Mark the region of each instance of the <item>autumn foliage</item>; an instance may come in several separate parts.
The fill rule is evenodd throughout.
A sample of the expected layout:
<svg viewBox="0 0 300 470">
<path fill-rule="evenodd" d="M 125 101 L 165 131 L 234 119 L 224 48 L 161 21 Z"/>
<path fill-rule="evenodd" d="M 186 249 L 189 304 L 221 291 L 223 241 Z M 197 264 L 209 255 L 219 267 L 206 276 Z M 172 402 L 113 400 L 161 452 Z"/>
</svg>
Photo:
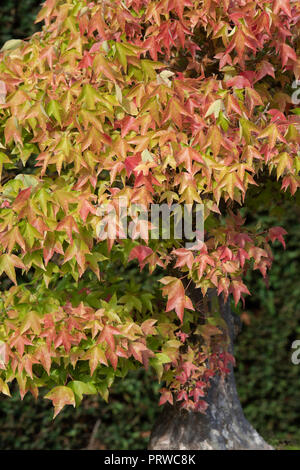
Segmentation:
<svg viewBox="0 0 300 470">
<path fill-rule="evenodd" d="M 42 30 L 26 41 L 8 41 L 1 51 L 0 78 L 8 92 L 0 107 L 0 167 L 2 174 L 0 193 L 0 273 L 9 277 L 10 285 L 2 292 L 0 322 L 0 391 L 9 395 L 9 383 L 16 379 L 22 396 L 29 391 L 36 396 L 41 388 L 48 391 L 46 397 L 52 400 L 57 414 L 65 404 L 79 404 L 84 394 L 100 393 L 106 401 L 115 377 L 124 377 L 129 370 L 140 366 L 153 368 L 163 385 L 160 403 L 179 401 L 185 408 L 206 411 L 205 395 L 212 376 L 226 373 L 233 359 L 226 349 L 225 328 L 216 303 L 208 314 L 205 294 L 213 287 L 225 300 L 232 295 L 236 304 L 249 290 L 242 280 L 247 269 L 259 270 L 264 277 L 272 262 L 271 243 L 277 239 L 284 244 L 282 228 L 250 230 L 239 212 L 252 185 L 263 186 L 266 179 L 281 180 L 282 189 L 294 194 L 300 185 L 299 110 L 291 101 L 292 83 L 300 76 L 299 43 L 300 3 L 292 0 L 122 0 L 102 0 L 91 2 L 83 0 L 46 0 L 37 20 L 45 23 Z M 129 220 L 137 221 L 136 205 L 149 208 L 152 203 L 204 204 L 205 239 L 196 251 L 187 249 L 183 239 L 150 239 L 150 221 L 137 222 L 134 237 L 125 240 L 118 229 L 113 237 L 99 236 L 99 223 L 109 232 L 109 218 L 101 212 L 100 207 L 117 207 L 121 197 L 127 201 Z M 186 292 L 192 286 L 203 293 L 203 302 L 196 304 Z M 142 268 L 132 283 L 126 275 L 136 262 Z"/>
</svg>

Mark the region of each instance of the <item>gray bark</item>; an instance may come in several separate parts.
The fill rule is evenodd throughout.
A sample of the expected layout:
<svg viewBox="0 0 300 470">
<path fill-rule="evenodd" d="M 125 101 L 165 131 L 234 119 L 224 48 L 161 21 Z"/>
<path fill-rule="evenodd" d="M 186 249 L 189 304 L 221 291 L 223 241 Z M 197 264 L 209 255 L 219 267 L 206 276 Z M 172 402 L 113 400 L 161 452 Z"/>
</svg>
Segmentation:
<svg viewBox="0 0 300 470">
<path fill-rule="evenodd" d="M 175 406 L 166 405 L 161 415 L 153 430 L 150 438 L 149 449 L 154 450 L 266 450 L 273 450 L 256 431 L 245 418 L 237 393 L 232 365 L 230 372 L 223 381 L 220 377 L 213 378 L 206 399 L 209 405 L 205 414 L 183 410 Z M 227 325 L 230 338 L 229 352 L 233 353 L 233 341 L 235 336 L 237 323 L 235 317 L 231 311 L 229 301 L 225 305 L 220 297 L 220 308 L 221 314 Z M 195 291 L 192 296 L 195 301 Z"/>
</svg>

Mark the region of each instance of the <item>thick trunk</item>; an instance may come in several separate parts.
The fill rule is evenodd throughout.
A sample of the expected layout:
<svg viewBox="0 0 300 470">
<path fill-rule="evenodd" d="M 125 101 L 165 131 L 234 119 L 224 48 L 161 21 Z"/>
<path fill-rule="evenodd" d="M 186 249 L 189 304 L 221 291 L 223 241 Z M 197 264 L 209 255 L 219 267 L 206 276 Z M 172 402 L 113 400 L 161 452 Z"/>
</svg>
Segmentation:
<svg viewBox="0 0 300 470">
<path fill-rule="evenodd" d="M 148 449 L 157 450 L 237 450 L 255 449 L 268 450 L 272 449 L 255 430 L 245 418 L 237 393 L 233 369 L 231 366 L 231 370 L 224 381 L 216 377 L 212 380 L 207 399 L 209 406 L 205 414 L 181 410 L 174 406 L 166 406 L 152 432 Z M 220 299 L 220 311 L 227 324 L 230 337 L 230 352 L 233 353 L 233 341 L 235 334 L 235 318 L 231 312 L 229 301 L 225 305 Z M 195 291 L 193 296 L 195 301 Z"/>
</svg>

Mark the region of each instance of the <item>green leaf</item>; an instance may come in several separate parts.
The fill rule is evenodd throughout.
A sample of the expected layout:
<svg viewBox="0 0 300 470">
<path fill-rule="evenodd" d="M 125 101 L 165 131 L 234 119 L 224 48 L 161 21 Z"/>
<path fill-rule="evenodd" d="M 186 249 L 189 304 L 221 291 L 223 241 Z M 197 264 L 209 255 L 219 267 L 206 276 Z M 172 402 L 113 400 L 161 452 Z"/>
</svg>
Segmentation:
<svg viewBox="0 0 300 470">
<path fill-rule="evenodd" d="M 159 364 L 163 364 L 171 362 L 171 360 L 167 354 L 163 353 L 157 353 L 155 356 L 156 359 L 158 360 Z"/>
<path fill-rule="evenodd" d="M 49 116 L 53 116 L 60 125 L 62 124 L 61 114 L 62 112 L 62 108 L 59 102 L 55 100 L 51 100 L 48 104 L 47 108 L 47 112 Z"/>
<path fill-rule="evenodd" d="M 38 178 L 32 175 L 28 174 L 18 174 L 15 178 L 15 180 L 18 180 L 22 182 L 24 188 L 33 187 L 37 186 L 39 183 Z"/>
<path fill-rule="evenodd" d="M 73 381 L 68 384 L 68 386 L 73 390 L 75 397 L 77 406 L 82 401 L 83 397 L 83 395 L 89 395 L 96 394 L 97 390 L 94 384 L 90 382 L 88 383 L 80 381 Z"/>
<path fill-rule="evenodd" d="M 208 109 L 207 113 L 205 114 L 205 118 L 211 116 L 209 115 L 214 114 L 215 118 L 217 119 L 222 108 L 223 103 L 224 102 L 220 99 L 212 103 Z"/>
<path fill-rule="evenodd" d="M 23 44 L 23 41 L 19 39 L 11 39 L 7 41 L 6 41 L 2 47 L 0 51 L 0 52 L 4 52 L 11 51 L 19 47 Z"/>
<path fill-rule="evenodd" d="M 146 150 L 143 150 L 142 155 L 142 160 L 143 162 L 147 162 L 150 161 L 150 162 L 154 161 L 154 159 L 152 154 L 148 149 L 144 149 Z"/>
<path fill-rule="evenodd" d="M 0 392 L 4 394 L 4 395 L 11 396 L 9 388 L 7 384 L 8 383 L 5 383 L 0 377 Z"/>
</svg>

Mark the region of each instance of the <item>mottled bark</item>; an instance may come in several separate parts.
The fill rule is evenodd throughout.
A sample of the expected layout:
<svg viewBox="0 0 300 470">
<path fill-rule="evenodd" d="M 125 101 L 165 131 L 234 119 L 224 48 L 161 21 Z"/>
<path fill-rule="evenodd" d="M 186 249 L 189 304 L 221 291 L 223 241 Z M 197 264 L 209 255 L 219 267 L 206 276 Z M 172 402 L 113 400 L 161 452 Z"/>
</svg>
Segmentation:
<svg viewBox="0 0 300 470">
<path fill-rule="evenodd" d="M 255 449 L 268 450 L 272 449 L 255 430 L 245 418 L 237 393 L 233 369 L 231 365 L 231 370 L 224 381 L 217 377 L 212 380 L 207 397 L 209 406 L 205 414 L 181 410 L 177 407 L 168 405 L 164 409 L 152 432 L 148 449 L 162 450 L 238 450 Z M 228 327 L 228 332 L 230 336 L 230 352 L 233 353 L 233 342 L 237 328 L 237 321 L 231 311 L 229 301 L 225 305 L 220 298 L 220 308 L 222 316 Z M 194 291 L 192 295 L 194 302 L 199 294 Z"/>
</svg>

